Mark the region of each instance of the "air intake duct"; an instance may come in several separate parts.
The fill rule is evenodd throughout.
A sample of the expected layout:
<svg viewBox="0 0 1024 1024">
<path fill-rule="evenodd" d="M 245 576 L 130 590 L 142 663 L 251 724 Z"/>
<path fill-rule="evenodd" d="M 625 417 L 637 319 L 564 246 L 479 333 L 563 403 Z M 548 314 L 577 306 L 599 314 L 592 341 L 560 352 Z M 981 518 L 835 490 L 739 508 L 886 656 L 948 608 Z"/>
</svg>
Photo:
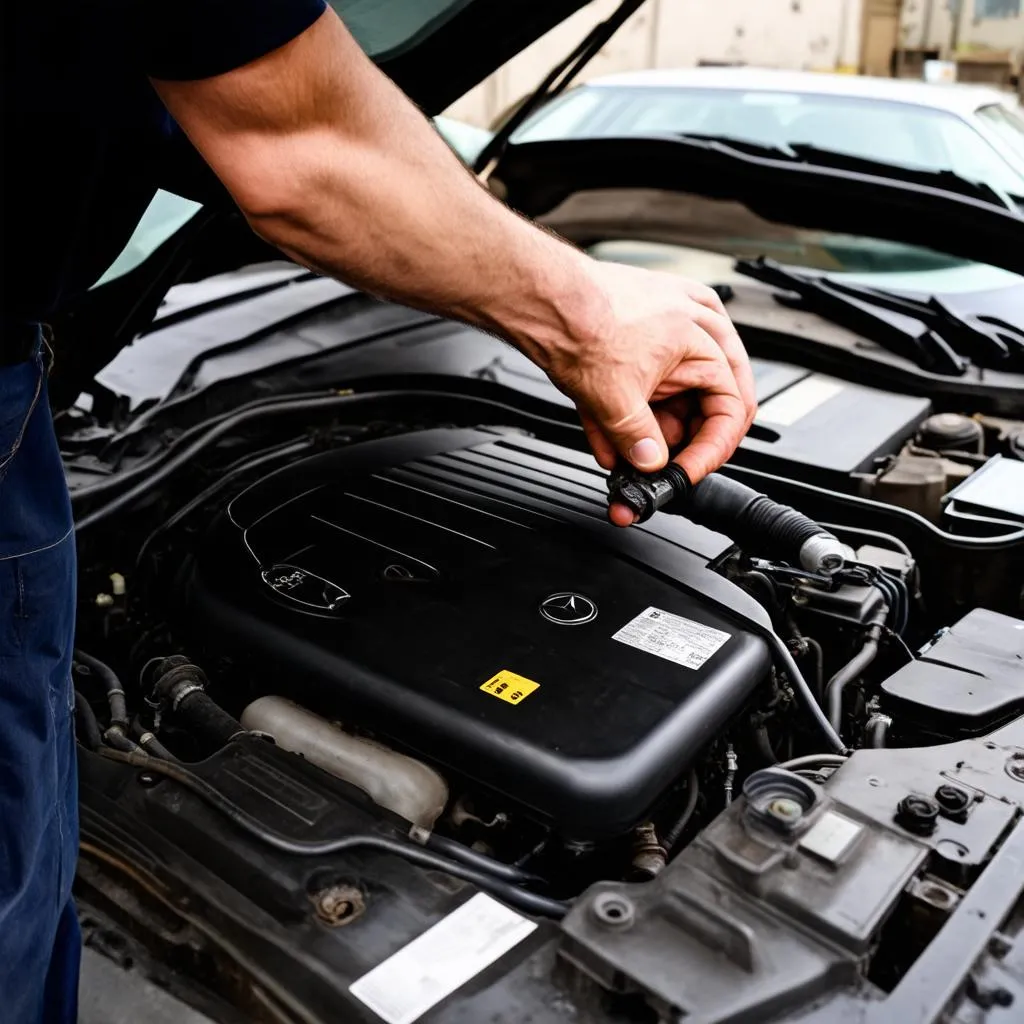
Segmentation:
<svg viewBox="0 0 1024 1024">
<path fill-rule="evenodd" d="M 748 554 L 789 563 L 811 572 L 832 574 L 844 565 L 843 548 L 839 540 L 794 508 L 780 504 L 731 478 L 712 473 L 695 486 L 681 467 L 671 462 L 665 469 L 653 474 L 644 474 L 630 468 L 617 470 L 609 476 L 609 502 L 626 504 L 643 523 L 658 510 L 684 516 L 694 522 L 727 536 Z"/>
</svg>

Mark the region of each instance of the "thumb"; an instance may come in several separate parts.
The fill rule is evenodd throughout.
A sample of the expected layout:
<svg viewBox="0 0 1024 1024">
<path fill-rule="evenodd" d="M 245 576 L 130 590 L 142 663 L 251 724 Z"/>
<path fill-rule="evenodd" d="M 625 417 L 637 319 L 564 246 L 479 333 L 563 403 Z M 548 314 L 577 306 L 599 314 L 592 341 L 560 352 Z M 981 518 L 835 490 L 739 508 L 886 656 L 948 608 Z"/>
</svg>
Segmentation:
<svg viewBox="0 0 1024 1024">
<path fill-rule="evenodd" d="M 627 396 L 620 406 L 627 411 L 617 416 L 614 411 L 604 411 L 596 417 L 601 431 L 621 457 L 641 471 L 650 472 L 663 468 L 668 460 L 668 448 L 660 426 L 650 405 L 641 395 Z"/>
</svg>

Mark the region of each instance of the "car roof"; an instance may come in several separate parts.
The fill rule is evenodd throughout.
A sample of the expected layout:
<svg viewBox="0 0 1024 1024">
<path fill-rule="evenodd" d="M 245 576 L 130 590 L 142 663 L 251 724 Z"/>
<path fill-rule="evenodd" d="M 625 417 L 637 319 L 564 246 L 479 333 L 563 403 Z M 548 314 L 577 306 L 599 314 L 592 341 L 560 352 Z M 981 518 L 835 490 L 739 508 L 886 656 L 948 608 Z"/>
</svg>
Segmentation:
<svg viewBox="0 0 1024 1024">
<path fill-rule="evenodd" d="M 594 87 L 651 87 L 719 89 L 828 95 L 911 104 L 968 116 L 984 105 L 1013 103 L 1013 97 L 988 86 L 961 84 L 932 84 L 921 81 L 818 72 L 806 72 L 746 67 L 699 67 L 683 69 L 654 69 L 613 74 L 590 80 L 586 85 Z"/>
</svg>

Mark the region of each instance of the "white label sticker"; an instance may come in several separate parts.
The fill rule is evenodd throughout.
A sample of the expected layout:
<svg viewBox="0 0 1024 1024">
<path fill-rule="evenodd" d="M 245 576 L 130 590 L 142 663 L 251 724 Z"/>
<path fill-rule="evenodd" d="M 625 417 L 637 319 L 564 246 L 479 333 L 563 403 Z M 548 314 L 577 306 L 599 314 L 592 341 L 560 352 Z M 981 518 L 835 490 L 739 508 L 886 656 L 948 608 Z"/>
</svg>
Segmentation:
<svg viewBox="0 0 1024 1024">
<path fill-rule="evenodd" d="M 844 385 L 836 381 L 811 376 L 800 381 L 771 398 L 760 406 L 756 417 L 757 421 L 763 421 L 785 426 L 793 425 L 805 416 L 844 390 Z"/>
<path fill-rule="evenodd" d="M 839 860 L 862 831 L 862 826 L 839 814 L 829 811 L 803 836 L 799 843 L 801 848 L 835 864 Z"/>
<path fill-rule="evenodd" d="M 613 639 L 630 646 L 692 669 L 698 669 L 730 639 L 731 634 L 665 611 L 650 607 L 613 634 Z"/>
<path fill-rule="evenodd" d="M 507 952 L 535 930 L 536 924 L 483 893 L 478 894 L 352 984 L 349 991 L 389 1024 L 410 1024 Z"/>
</svg>

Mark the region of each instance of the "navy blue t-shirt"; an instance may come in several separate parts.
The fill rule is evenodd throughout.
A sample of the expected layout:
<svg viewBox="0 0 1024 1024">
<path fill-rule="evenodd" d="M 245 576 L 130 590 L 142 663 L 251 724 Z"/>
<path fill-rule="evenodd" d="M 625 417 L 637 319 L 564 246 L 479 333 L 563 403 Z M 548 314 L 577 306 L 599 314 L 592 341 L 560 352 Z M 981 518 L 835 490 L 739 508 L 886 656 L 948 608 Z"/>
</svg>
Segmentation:
<svg viewBox="0 0 1024 1024">
<path fill-rule="evenodd" d="M 206 78 L 240 67 L 284 45 L 309 27 L 326 9 L 322 0 L 3 0 L 4 39 L 2 141 L 1 314 L 6 324 L 46 320 L 63 300 L 89 287 L 117 257 L 161 182 L 162 159 L 176 130 L 148 79 L 190 80 Z"/>
</svg>

